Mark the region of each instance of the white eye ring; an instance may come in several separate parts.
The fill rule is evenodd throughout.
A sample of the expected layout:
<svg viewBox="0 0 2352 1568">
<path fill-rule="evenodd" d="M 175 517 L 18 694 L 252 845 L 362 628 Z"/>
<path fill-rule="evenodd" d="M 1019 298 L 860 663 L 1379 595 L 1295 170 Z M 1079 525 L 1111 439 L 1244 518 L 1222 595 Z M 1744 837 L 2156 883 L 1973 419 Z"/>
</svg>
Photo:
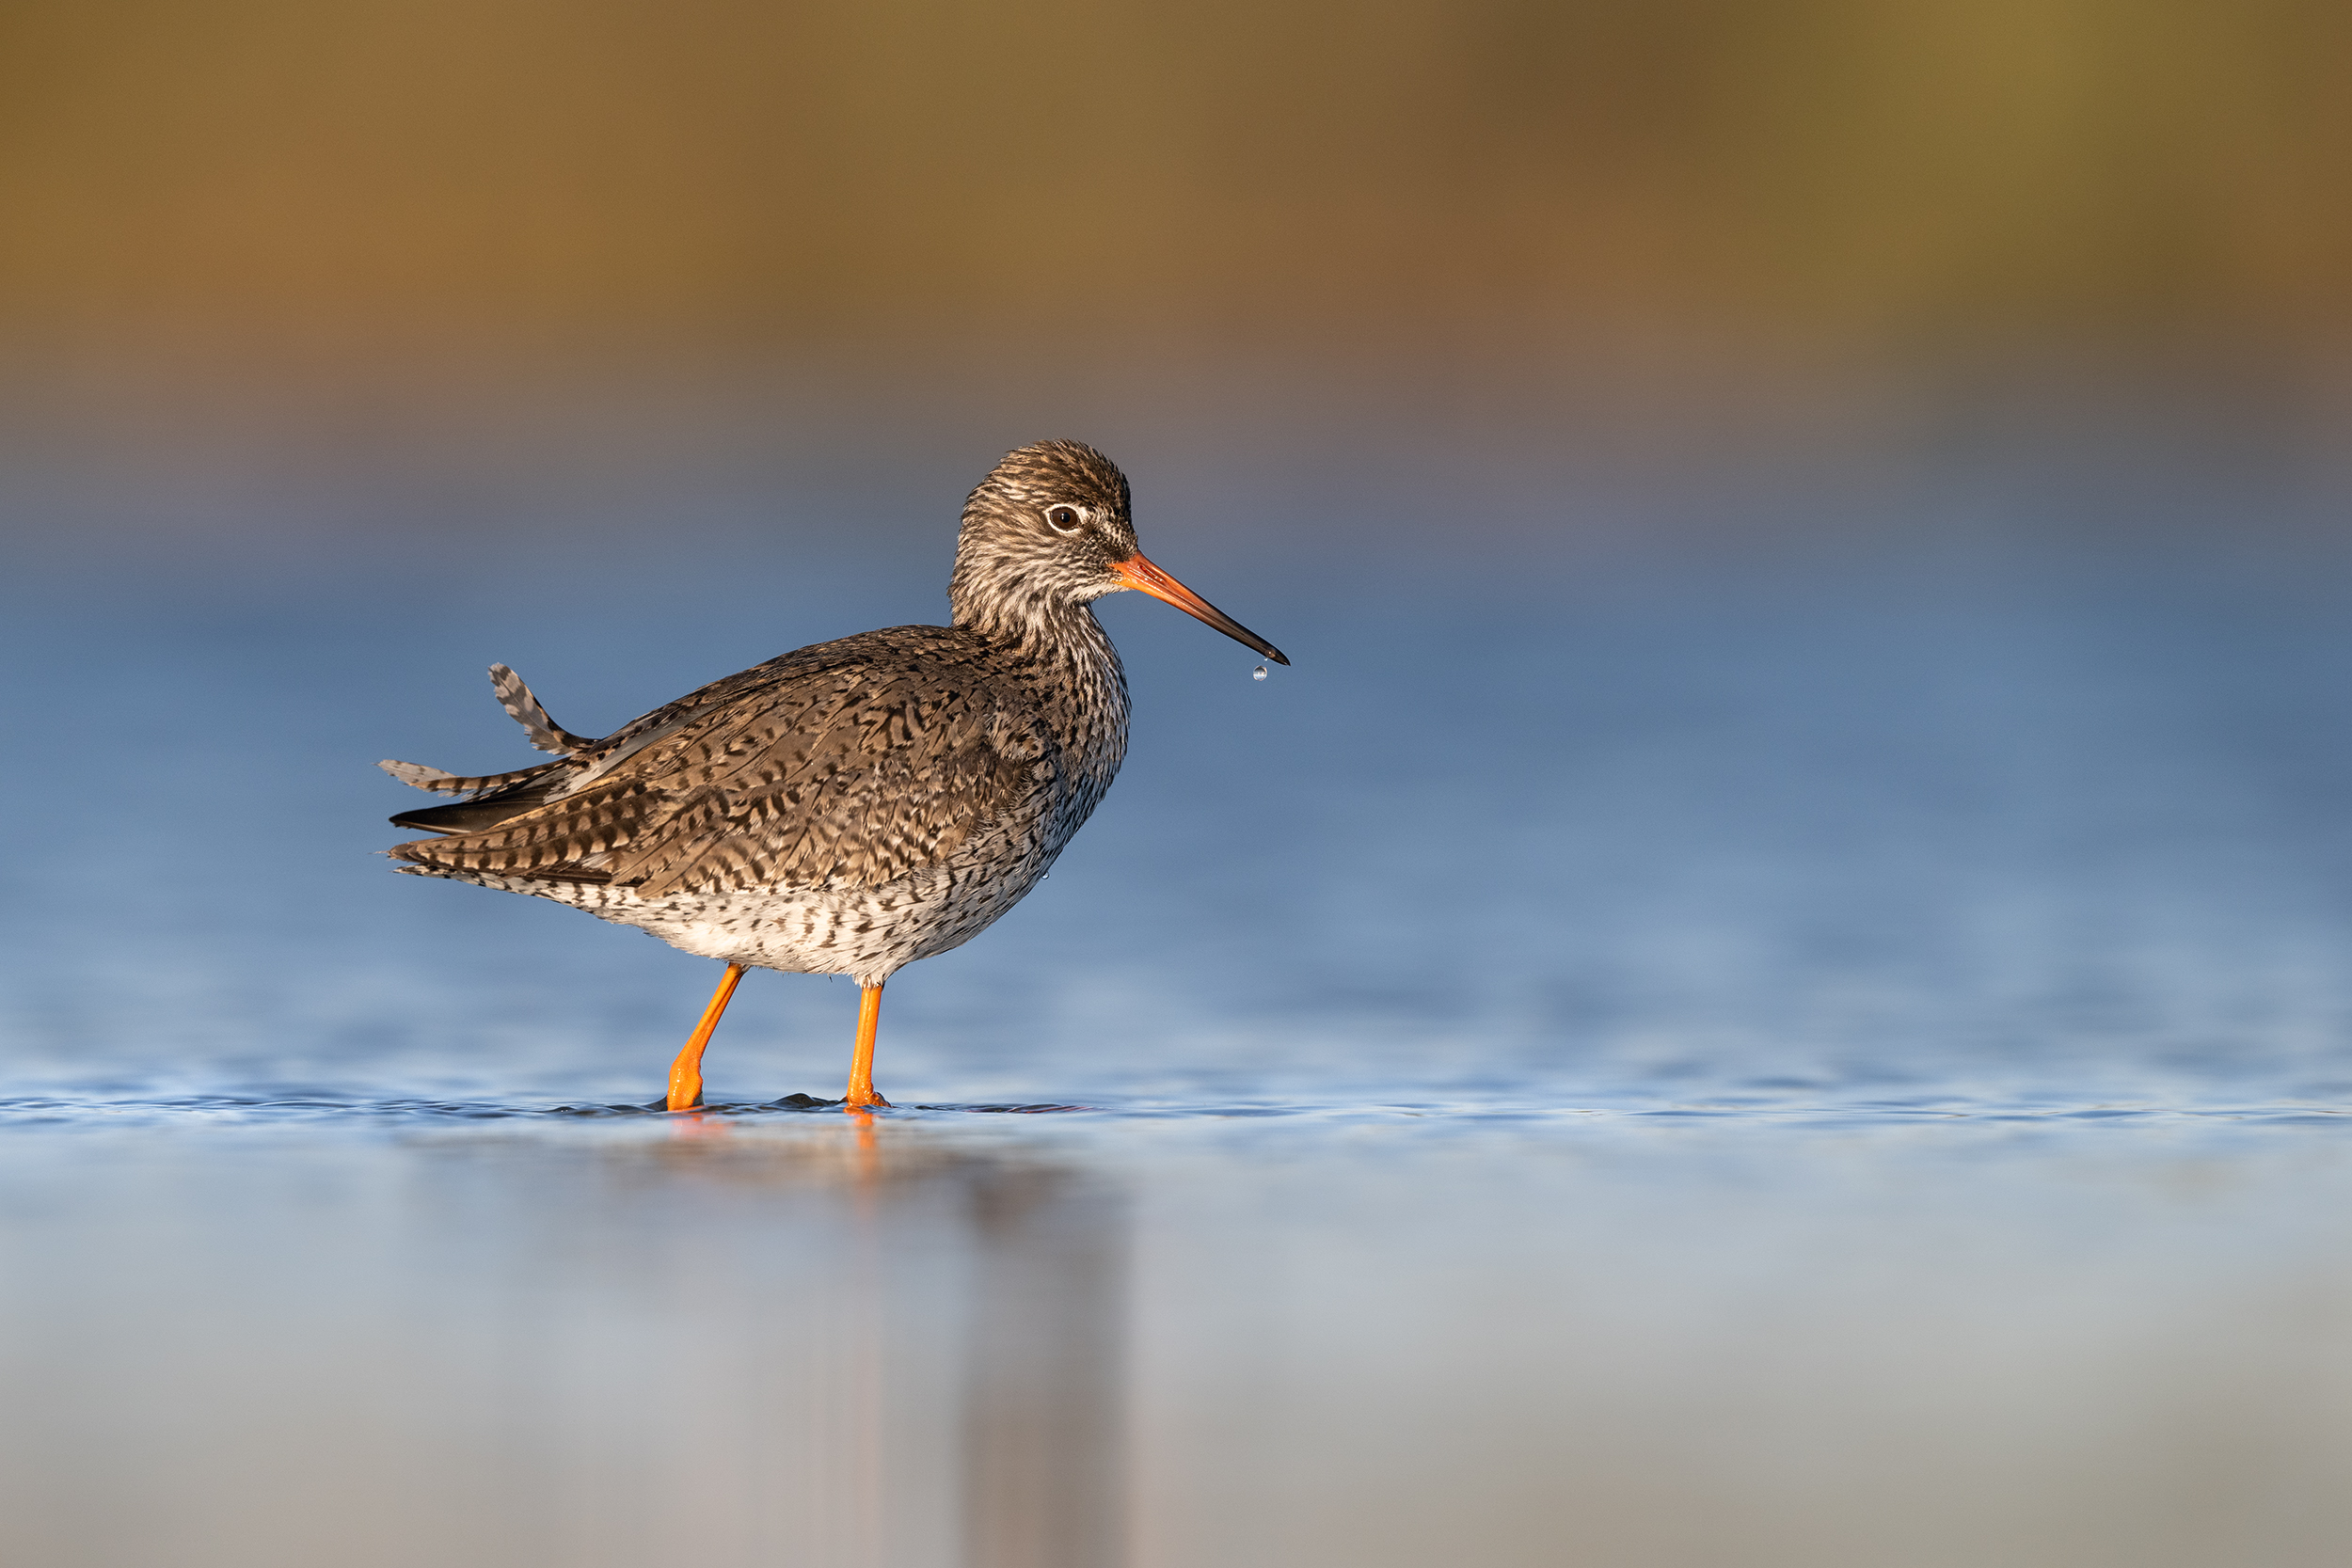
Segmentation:
<svg viewBox="0 0 2352 1568">
<path fill-rule="evenodd" d="M 1045 521 L 1056 532 L 1066 535 L 1076 533 L 1085 525 L 1086 515 L 1083 510 L 1065 504 L 1056 504 L 1046 508 L 1043 514 Z"/>
</svg>

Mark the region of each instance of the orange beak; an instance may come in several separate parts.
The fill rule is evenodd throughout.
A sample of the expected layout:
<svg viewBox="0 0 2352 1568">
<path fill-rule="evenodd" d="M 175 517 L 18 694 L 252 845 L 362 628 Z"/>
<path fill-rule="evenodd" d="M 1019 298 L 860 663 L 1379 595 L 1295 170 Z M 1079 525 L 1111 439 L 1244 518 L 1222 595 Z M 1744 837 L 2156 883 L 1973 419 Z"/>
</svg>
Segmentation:
<svg viewBox="0 0 2352 1568">
<path fill-rule="evenodd" d="M 1138 553 L 1126 560 L 1112 563 L 1110 571 L 1124 588 L 1136 589 L 1170 604 L 1276 662 L 1288 666 L 1290 660 L 1269 642 L 1235 622 Z"/>
</svg>

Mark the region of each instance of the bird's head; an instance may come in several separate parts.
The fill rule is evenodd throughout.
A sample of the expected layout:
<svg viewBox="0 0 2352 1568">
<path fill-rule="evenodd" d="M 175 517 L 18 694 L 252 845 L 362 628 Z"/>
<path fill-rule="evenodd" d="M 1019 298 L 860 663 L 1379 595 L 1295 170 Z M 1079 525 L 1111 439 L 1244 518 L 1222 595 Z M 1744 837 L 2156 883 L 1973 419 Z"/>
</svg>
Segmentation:
<svg viewBox="0 0 2352 1568">
<path fill-rule="evenodd" d="M 1043 628 L 1078 607 L 1111 593 L 1139 589 L 1178 607 L 1278 663 L 1289 663 L 1277 648 L 1216 610 L 1143 557 L 1136 543 L 1127 479 L 1106 456 L 1084 443 L 1057 440 L 1028 445 L 1008 453 L 971 494 L 964 506 L 950 597 L 956 622 L 1018 633 Z"/>
</svg>

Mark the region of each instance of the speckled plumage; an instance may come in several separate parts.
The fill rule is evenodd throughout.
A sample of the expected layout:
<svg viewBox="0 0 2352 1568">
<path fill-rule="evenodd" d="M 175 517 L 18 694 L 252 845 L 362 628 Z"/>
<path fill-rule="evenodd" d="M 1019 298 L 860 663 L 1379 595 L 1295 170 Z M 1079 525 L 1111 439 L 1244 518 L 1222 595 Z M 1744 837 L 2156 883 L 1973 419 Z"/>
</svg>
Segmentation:
<svg viewBox="0 0 2352 1568">
<path fill-rule="evenodd" d="M 1105 456 L 1078 443 L 1046 442 L 1009 453 L 966 500 L 951 587 L 952 626 L 895 626 L 802 649 L 715 682 L 593 741 L 562 730 L 512 671 L 492 667 L 498 697 L 554 762 L 503 775 L 460 777 L 406 763 L 382 765 L 403 783 L 470 799 L 392 819 L 443 835 L 395 846 L 402 870 L 552 899 L 649 932 L 684 950 L 746 966 L 850 975 L 870 988 L 905 964 L 966 942 L 1029 892 L 1103 798 L 1124 757 L 1129 703 L 1119 657 L 1088 605 L 1102 594 L 1141 586 L 1279 658 L 1279 654 L 1205 606 L 1173 597 L 1136 550 L 1125 479 Z"/>
</svg>

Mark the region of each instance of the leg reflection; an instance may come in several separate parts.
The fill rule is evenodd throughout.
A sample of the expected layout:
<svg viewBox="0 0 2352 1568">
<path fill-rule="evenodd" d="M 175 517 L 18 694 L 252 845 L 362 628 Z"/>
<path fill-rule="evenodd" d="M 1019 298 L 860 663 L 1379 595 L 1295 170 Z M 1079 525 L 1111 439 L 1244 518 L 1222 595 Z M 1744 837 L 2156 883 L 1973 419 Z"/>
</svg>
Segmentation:
<svg viewBox="0 0 2352 1568">
<path fill-rule="evenodd" d="M 1121 1207 L 1115 1194 L 1073 1172 L 1014 1165 L 990 1170 L 970 1186 L 977 1269 L 966 1361 L 964 1416 L 966 1560 L 975 1568 L 1113 1568 L 1123 1560 L 1121 1489 L 1121 1332 L 1125 1263 Z"/>
</svg>

